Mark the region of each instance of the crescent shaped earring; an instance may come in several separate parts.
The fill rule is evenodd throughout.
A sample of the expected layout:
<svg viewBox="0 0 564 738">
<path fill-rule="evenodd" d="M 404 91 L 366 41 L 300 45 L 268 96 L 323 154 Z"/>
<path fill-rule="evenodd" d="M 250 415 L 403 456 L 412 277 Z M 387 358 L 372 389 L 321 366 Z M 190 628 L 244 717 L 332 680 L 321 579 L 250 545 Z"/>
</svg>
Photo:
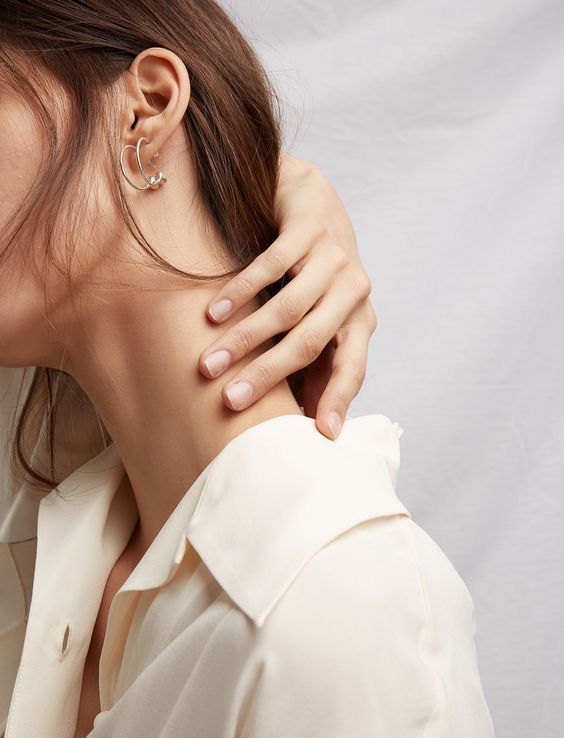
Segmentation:
<svg viewBox="0 0 564 738">
<path fill-rule="evenodd" d="M 143 191 L 150 189 L 158 189 L 162 182 L 167 182 L 167 177 L 161 170 L 155 175 L 148 177 L 143 170 L 140 158 L 140 146 L 142 141 L 150 143 L 146 137 L 140 137 L 135 146 L 132 144 L 125 145 L 120 152 L 120 166 L 122 174 L 130 186 L 138 190 Z M 141 187 L 132 182 L 125 171 L 123 159 L 124 151 L 129 148 L 135 149 L 136 153 L 136 160 L 140 172 L 147 184 Z M 146 163 L 155 168 L 155 164 L 151 160 Z M 159 159 L 159 152 L 156 152 L 152 158 Z"/>
</svg>

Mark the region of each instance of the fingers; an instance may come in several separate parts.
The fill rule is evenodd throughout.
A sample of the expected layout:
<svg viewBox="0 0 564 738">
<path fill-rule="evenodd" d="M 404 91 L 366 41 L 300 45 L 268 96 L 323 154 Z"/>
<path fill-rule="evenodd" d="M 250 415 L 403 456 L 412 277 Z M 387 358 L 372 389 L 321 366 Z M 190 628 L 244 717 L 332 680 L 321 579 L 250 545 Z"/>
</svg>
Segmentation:
<svg viewBox="0 0 564 738">
<path fill-rule="evenodd" d="M 316 419 L 317 427 L 323 434 L 332 439 L 338 436 L 352 400 L 356 397 L 365 379 L 369 340 L 372 332 L 369 326 L 365 320 L 357 321 L 345 325 L 338 333 L 336 339 L 338 343 L 333 356 L 333 369 L 327 384 L 317 404 Z"/>
<path fill-rule="evenodd" d="M 207 314 L 216 323 L 222 322 L 232 315 L 241 307 L 247 303 L 263 289 L 278 280 L 296 264 L 310 249 L 310 238 L 295 238 L 291 232 L 283 232 L 265 251 L 261 253 L 244 269 L 219 290 L 207 308 Z"/>
<path fill-rule="evenodd" d="M 201 354 L 199 362 L 200 370 L 209 378 L 217 377 L 230 366 L 234 364 L 245 355 L 269 339 L 294 327 L 327 289 L 334 278 L 338 264 L 327 261 L 320 266 L 308 265 L 284 288 L 256 311 L 231 327 L 217 340 Z"/>
<path fill-rule="evenodd" d="M 341 327 L 343 310 L 349 315 L 358 301 L 358 296 L 348 283 L 329 293 L 275 346 L 262 354 L 243 368 L 223 389 L 224 401 L 232 410 L 241 410 L 254 402 L 292 373 L 309 365 L 315 360 Z M 342 407 L 343 396 L 337 406 Z M 341 387 L 339 382 L 337 390 Z"/>
</svg>

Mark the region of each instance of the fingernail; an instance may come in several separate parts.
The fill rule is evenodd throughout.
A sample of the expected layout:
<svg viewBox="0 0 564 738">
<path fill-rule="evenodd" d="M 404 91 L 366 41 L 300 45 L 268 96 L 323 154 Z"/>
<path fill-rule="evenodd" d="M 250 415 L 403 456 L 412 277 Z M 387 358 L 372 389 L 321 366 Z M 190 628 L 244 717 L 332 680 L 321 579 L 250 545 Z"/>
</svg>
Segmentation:
<svg viewBox="0 0 564 738">
<path fill-rule="evenodd" d="M 230 385 L 226 391 L 228 397 L 231 404 L 234 409 L 240 409 L 246 406 L 251 400 L 253 389 L 249 382 L 242 380 Z"/>
<path fill-rule="evenodd" d="M 328 423 L 333 433 L 335 438 L 336 438 L 340 431 L 342 423 L 340 415 L 337 412 L 333 411 L 328 414 Z"/>
<path fill-rule="evenodd" d="M 204 363 L 212 377 L 216 377 L 229 366 L 231 359 L 230 351 L 224 350 L 219 350 L 214 352 L 204 359 Z"/>
<path fill-rule="evenodd" d="M 222 320 L 228 315 L 231 310 L 233 306 L 231 299 L 222 299 L 216 303 L 212 304 L 209 309 L 210 314 L 214 320 Z"/>
</svg>

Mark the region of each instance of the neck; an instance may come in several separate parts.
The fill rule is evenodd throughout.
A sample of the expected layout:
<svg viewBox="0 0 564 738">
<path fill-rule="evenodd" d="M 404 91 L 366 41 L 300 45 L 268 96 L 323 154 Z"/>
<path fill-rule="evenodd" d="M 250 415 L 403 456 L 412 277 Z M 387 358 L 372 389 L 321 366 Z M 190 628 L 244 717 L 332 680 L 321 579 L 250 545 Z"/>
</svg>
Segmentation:
<svg viewBox="0 0 564 738">
<path fill-rule="evenodd" d="M 242 366 L 263 352 L 253 352 L 216 379 L 207 379 L 200 374 L 197 364 L 200 353 L 228 328 L 229 323 L 216 326 L 205 317 L 205 307 L 218 284 L 181 291 L 129 294 L 108 310 L 98 307 L 87 327 L 82 323 L 80 335 L 75 335 L 70 350 L 72 365 L 69 369 L 91 399 L 114 442 L 122 459 L 138 505 L 140 519 L 135 534 L 136 547 L 146 549 L 198 475 L 230 440 L 247 428 L 274 416 L 302 413 L 285 380 L 246 410 L 235 412 L 226 408 L 221 395 L 222 387 Z M 237 322 L 249 310 L 241 311 L 230 322 Z"/>
</svg>

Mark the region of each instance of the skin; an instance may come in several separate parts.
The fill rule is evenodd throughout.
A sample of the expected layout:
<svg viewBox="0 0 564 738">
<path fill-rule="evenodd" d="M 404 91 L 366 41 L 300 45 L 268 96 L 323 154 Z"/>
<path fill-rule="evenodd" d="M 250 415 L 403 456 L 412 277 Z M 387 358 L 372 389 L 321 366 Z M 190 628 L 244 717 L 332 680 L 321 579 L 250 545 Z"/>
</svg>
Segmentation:
<svg viewBox="0 0 564 738">
<path fill-rule="evenodd" d="M 281 219 L 288 221 L 274 250 L 229 282 L 189 283 L 147 267 L 113 206 L 102 163 L 94 157 L 95 170 L 83 181 L 84 216 L 79 226 L 79 258 L 73 261 L 73 286 L 53 268 L 48 273 L 49 302 L 45 305 L 43 283 L 31 268 L 12 260 L 9 278 L 0 272 L 0 366 L 47 366 L 65 370 L 84 388 L 112 437 L 124 463 L 139 511 L 139 522 L 126 551 L 133 564 L 142 555 L 200 472 L 230 440 L 247 428 L 277 415 L 302 413 L 284 377 L 304 364 L 304 351 L 292 350 L 306 329 L 317 341 L 308 356 L 310 362 L 318 355 L 318 366 L 312 371 L 307 404 L 321 395 L 324 414 L 336 408 L 343 418 L 352 388 L 363 378 L 364 367 L 357 367 L 365 353 L 366 332 L 375 328 L 367 295 L 346 298 L 351 289 L 342 272 L 354 273 L 351 257 L 339 258 L 333 247 L 322 271 L 319 258 L 311 256 L 328 247 L 328 231 L 310 226 L 306 245 L 298 230 L 308 217 L 293 206 L 289 189 L 319 185 L 317 173 L 296 160 L 287 159 L 277 204 Z M 204 226 L 181 120 L 190 102 L 190 78 L 179 57 L 165 49 L 148 48 L 137 56 L 120 82 L 121 145 L 134 144 L 141 135 L 151 141 L 141 148 L 144 163 L 159 150 L 159 165 L 169 180 L 158 189 L 141 192 L 124 185 L 131 211 L 156 252 L 180 268 L 211 275 L 237 266 L 226 261 L 220 245 Z M 6 224 L 41 168 L 42 134 L 27 107 L 6 89 L 1 92 L 0 160 L 15 176 L 0 180 L 0 227 Z M 287 297 L 266 311 L 253 296 L 259 289 L 288 270 L 294 278 L 283 291 Z M 256 389 L 248 408 L 234 413 L 227 392 L 229 381 L 250 378 Z M 327 380 L 327 368 L 345 342 L 357 359 L 353 383 L 341 370 Z M 212 379 L 203 362 L 215 347 L 228 348 L 234 356 L 230 367 Z M 223 322 L 214 322 L 208 312 L 212 303 L 229 295 L 236 307 Z M 284 348 L 276 347 L 270 337 L 293 325 L 298 333 Z M 126 160 L 129 177 L 143 185 L 131 149 Z M 299 319 L 316 302 L 324 305 L 317 318 Z M 40 264 L 44 244 L 33 243 L 33 256 Z M 275 257 L 285 248 L 292 251 L 283 263 Z"/>
<path fill-rule="evenodd" d="M 349 406 L 364 382 L 369 338 L 377 328 L 377 318 L 370 300 L 371 282 L 360 261 L 352 224 L 336 191 L 315 165 L 302 159 L 285 155 L 282 163 L 276 204 L 281 233 L 279 238 L 250 265 L 218 292 L 208 310 L 209 319 L 220 322 L 213 312 L 217 304 L 230 307 L 227 317 L 257 294 L 259 290 L 286 274 L 294 280 L 273 299 L 229 330 L 201 355 L 199 367 L 205 377 L 220 376 L 211 373 L 206 363 L 214 352 L 220 350 L 220 365 L 227 356 L 239 359 L 266 338 L 290 330 L 288 334 L 275 348 L 268 350 L 237 373 L 231 382 L 248 381 L 252 387 L 250 402 L 261 396 L 283 378 L 299 369 L 305 368 L 303 399 L 305 415 L 316 418 L 317 429 L 329 438 L 337 437 Z M 230 383 L 224 386 L 224 400 L 234 411 L 248 405 L 234 405 L 229 398 Z"/>
</svg>

